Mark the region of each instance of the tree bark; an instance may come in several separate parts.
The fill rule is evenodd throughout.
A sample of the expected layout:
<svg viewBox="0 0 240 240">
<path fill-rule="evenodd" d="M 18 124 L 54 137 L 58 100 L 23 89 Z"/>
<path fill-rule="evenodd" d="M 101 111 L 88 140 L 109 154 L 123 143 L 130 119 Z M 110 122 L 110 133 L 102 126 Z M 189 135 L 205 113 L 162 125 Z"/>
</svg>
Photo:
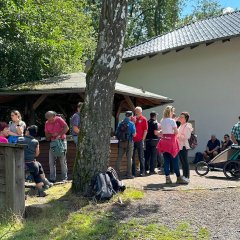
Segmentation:
<svg viewBox="0 0 240 240">
<path fill-rule="evenodd" d="M 76 193 L 87 193 L 92 178 L 97 172 L 106 170 L 110 155 L 110 137 L 111 125 L 112 109 L 115 85 L 119 74 L 122 62 L 123 46 L 125 34 L 127 14 L 127 0 L 103 0 L 99 29 L 99 34 L 97 48 L 94 60 L 92 65 L 86 76 L 86 81 L 85 102 L 81 112 L 81 129 L 80 133 L 76 159 L 74 165 L 72 190 Z"/>
</svg>

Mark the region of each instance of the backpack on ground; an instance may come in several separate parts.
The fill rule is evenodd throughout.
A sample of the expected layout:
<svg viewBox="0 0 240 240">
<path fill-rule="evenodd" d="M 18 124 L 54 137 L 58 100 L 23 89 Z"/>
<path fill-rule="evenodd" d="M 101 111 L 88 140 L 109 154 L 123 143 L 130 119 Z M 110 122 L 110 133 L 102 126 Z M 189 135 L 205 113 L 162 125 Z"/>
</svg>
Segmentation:
<svg viewBox="0 0 240 240">
<path fill-rule="evenodd" d="M 195 157 L 193 161 L 193 164 L 195 164 L 201 161 L 203 161 L 203 154 L 201 152 L 197 152 L 195 155 Z"/>
<path fill-rule="evenodd" d="M 116 193 L 120 191 L 121 192 L 123 192 L 126 188 L 122 181 L 119 180 L 117 172 L 112 167 L 108 167 L 107 171 L 106 172 L 110 178 L 113 188 Z"/>
<path fill-rule="evenodd" d="M 129 126 L 127 122 L 123 121 L 122 121 L 119 126 L 117 130 L 116 135 L 117 139 L 122 142 L 125 142 L 129 140 Z"/>
<path fill-rule="evenodd" d="M 64 143 L 59 139 L 56 139 L 50 142 L 50 148 L 52 152 L 55 157 L 62 157 L 65 153 L 66 151 Z"/>
<path fill-rule="evenodd" d="M 115 192 L 112 185 L 109 175 L 106 173 L 99 173 L 94 177 L 92 185 L 93 189 L 94 196 L 96 199 L 97 200 L 102 201 L 111 199 L 111 198 Z"/>
<path fill-rule="evenodd" d="M 188 141 L 189 141 L 189 145 L 191 149 L 195 149 L 198 144 L 197 139 L 197 135 L 196 135 L 192 133 L 191 134 L 191 135 Z"/>
</svg>

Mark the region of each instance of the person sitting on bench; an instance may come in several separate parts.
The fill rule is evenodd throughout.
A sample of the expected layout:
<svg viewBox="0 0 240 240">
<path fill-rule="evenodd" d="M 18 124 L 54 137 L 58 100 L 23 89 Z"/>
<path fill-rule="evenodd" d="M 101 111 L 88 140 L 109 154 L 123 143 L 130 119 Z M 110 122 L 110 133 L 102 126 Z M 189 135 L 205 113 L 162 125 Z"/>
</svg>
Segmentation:
<svg viewBox="0 0 240 240">
<path fill-rule="evenodd" d="M 207 162 L 209 161 L 219 154 L 220 150 L 220 142 L 216 137 L 214 134 L 212 134 L 210 139 L 207 144 L 206 149 L 203 154 L 204 158 L 206 161 Z"/>
<path fill-rule="evenodd" d="M 21 144 L 25 144 L 27 145 L 24 150 L 25 167 L 30 173 L 33 177 L 35 183 L 38 190 L 38 196 L 43 197 L 47 196 L 45 195 L 47 194 L 43 191 L 47 188 L 52 186 L 53 184 L 48 181 L 45 176 L 42 166 L 36 159 L 40 152 L 39 147 L 39 142 L 35 138 L 37 135 L 38 127 L 35 125 L 31 125 L 33 126 L 28 127 L 26 131 L 25 136 L 21 137 L 18 138 L 18 143 Z"/>
</svg>

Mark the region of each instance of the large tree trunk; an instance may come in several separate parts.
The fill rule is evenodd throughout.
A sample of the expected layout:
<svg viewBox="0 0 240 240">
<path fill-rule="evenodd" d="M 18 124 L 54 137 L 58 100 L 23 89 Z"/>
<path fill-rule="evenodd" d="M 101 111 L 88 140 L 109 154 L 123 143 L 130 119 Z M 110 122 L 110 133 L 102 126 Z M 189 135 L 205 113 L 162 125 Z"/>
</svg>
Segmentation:
<svg viewBox="0 0 240 240">
<path fill-rule="evenodd" d="M 85 103 L 81 113 L 81 122 L 80 141 L 78 146 L 77 155 L 74 166 L 73 175 L 73 181 L 72 188 L 73 192 L 86 193 L 92 178 L 98 171 L 105 171 L 110 157 L 110 136 L 112 109 L 115 85 L 117 78 L 119 74 L 122 61 L 124 37 L 125 33 L 127 13 L 127 0 L 103 0 L 99 31 L 99 35 L 97 48 L 93 65 L 87 74 L 86 81 Z"/>
</svg>

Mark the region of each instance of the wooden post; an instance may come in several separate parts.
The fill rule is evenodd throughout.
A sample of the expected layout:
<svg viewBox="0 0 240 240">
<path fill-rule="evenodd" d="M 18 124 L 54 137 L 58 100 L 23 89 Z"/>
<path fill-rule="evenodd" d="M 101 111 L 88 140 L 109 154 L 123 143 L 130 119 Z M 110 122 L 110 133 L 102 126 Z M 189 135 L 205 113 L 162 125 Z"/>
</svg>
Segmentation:
<svg viewBox="0 0 240 240">
<path fill-rule="evenodd" d="M 2 144 L 1 142 L 0 147 L 0 204 L 0 213 L 8 211 L 12 212 L 19 215 L 23 215 L 25 210 L 25 196 L 24 183 L 25 179 L 24 164 L 24 145 L 10 144 Z"/>
</svg>

